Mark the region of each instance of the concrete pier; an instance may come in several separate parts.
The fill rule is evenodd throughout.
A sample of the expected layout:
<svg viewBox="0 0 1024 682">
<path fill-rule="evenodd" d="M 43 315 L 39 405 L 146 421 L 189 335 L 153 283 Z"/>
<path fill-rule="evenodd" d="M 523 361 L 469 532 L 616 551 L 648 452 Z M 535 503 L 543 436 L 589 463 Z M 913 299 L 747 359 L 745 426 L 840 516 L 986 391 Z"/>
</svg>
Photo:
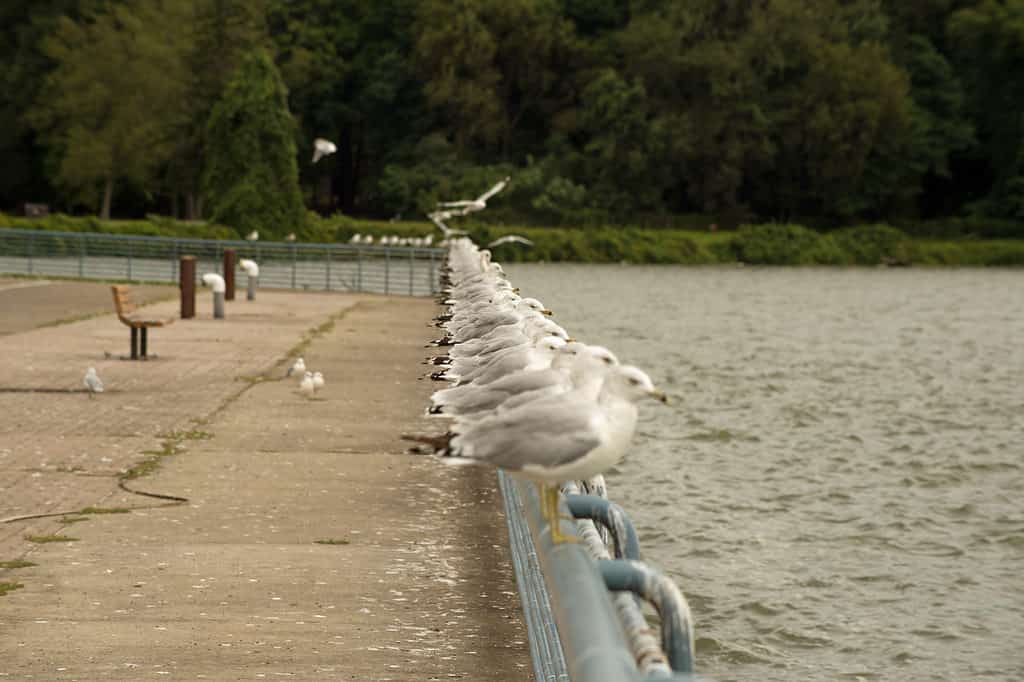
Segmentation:
<svg viewBox="0 0 1024 682">
<path fill-rule="evenodd" d="M 127 344 L 126 328 L 111 314 L 53 326 L 39 311 L 51 285 L 6 290 L 0 281 L 0 314 L 7 335 L 0 337 L 0 517 L 94 509 L 113 513 L 71 514 L 0 524 L 0 562 L 24 559 L 37 565 L 0 570 L 0 582 L 24 585 L 0 597 L 0 679 L 79 680 L 169 679 L 522 680 L 530 678 L 527 643 L 508 555 L 505 522 L 493 470 L 445 467 L 432 458 L 407 455 L 399 434 L 424 430 L 422 414 L 433 382 L 421 380 L 435 306 L 427 299 L 261 291 L 258 301 L 232 305 L 226 320 L 214 322 L 208 310 L 151 334 L 159 360 L 134 364 L 113 359 Z M 302 355 L 311 371 L 323 371 L 327 384 L 312 400 L 298 394 L 298 378 L 282 378 L 294 355 Z M 136 490 L 188 498 L 183 505 L 127 493 L 116 486 L 128 469 L 143 474 L 124 483 Z M 92 399 L 77 389 L 87 367 L 94 366 L 108 390 Z M 175 314 L 176 299 L 152 305 L 153 314 Z"/>
</svg>

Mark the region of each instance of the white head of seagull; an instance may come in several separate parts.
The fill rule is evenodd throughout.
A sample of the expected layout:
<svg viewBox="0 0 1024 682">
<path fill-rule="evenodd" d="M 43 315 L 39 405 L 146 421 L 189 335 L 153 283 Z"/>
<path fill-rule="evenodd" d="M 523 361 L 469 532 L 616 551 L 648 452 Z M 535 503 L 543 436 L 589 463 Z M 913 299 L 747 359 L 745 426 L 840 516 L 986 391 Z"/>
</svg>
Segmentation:
<svg viewBox="0 0 1024 682">
<path fill-rule="evenodd" d="M 324 157 L 334 153 L 337 151 L 336 145 L 332 142 L 323 138 L 316 138 L 313 143 L 314 151 L 312 161 L 314 164 Z"/>
<path fill-rule="evenodd" d="M 255 241 L 259 239 L 259 233 L 256 229 L 246 235 L 245 239 L 251 241 Z"/>
</svg>

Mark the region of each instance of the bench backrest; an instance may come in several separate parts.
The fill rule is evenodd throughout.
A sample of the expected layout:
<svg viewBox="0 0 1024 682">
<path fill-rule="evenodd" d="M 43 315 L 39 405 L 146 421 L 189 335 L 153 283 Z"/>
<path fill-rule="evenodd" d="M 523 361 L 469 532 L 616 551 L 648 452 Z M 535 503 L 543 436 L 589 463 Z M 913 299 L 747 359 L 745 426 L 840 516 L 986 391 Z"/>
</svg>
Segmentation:
<svg viewBox="0 0 1024 682">
<path fill-rule="evenodd" d="M 130 287 L 123 285 L 114 285 L 111 287 L 116 311 L 119 318 L 123 318 L 133 313 L 137 307 L 131 298 L 130 291 Z"/>
</svg>

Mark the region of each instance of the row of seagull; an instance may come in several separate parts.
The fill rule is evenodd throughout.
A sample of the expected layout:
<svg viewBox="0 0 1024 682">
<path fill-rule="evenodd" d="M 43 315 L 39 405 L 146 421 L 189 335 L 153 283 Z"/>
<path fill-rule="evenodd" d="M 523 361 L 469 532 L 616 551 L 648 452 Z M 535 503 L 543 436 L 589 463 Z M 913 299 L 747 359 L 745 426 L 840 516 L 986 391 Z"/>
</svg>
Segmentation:
<svg viewBox="0 0 1024 682">
<path fill-rule="evenodd" d="M 454 384 L 433 393 L 428 413 L 452 419 L 447 432 L 440 436 L 411 434 L 404 437 L 426 446 L 449 463 L 486 463 L 541 485 L 543 511 L 551 526 L 553 542 L 574 541 L 559 531 L 558 515 L 559 485 L 566 481 L 590 479 L 612 467 L 625 453 L 636 426 L 639 400 L 646 398 L 668 401 L 640 368 L 622 365 L 610 349 L 573 340 L 538 299 L 521 297 L 488 251 L 463 238 L 451 243 L 445 273 L 446 311 L 436 319 L 445 334 L 434 343 L 448 352 L 430 360 L 439 369 L 431 377 Z"/>
<path fill-rule="evenodd" d="M 386 235 L 380 237 L 376 244 L 381 245 L 406 246 L 419 247 L 432 247 L 434 238 L 432 234 L 424 237 L 400 237 L 396 235 Z M 375 243 L 375 238 L 373 235 L 356 233 L 349 240 L 349 244 L 358 245 L 371 245 Z"/>
</svg>

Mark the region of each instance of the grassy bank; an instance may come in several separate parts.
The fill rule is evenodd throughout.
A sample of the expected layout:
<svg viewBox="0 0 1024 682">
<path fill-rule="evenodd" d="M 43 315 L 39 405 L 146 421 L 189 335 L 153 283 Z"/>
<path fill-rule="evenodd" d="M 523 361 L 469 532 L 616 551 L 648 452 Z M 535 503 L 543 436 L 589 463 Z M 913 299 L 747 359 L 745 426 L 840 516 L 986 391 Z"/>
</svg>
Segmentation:
<svg viewBox="0 0 1024 682">
<path fill-rule="evenodd" d="M 929 235 L 942 234 L 942 230 L 909 228 L 915 235 L 887 225 L 861 225 L 822 233 L 798 225 L 773 223 L 712 232 L 693 230 L 626 227 L 560 228 L 495 226 L 476 221 L 464 221 L 450 225 L 465 230 L 482 247 L 507 234 L 519 234 L 535 242 L 531 249 L 517 243 L 494 246 L 496 260 L 509 262 L 558 261 L 609 263 L 715 264 L 740 262 L 756 265 L 855 265 L 1024 266 L 1024 238 L 982 238 L 958 228 L 947 233 L 961 235 L 955 238 L 939 238 Z M 93 217 L 76 218 L 57 214 L 40 220 L 0 215 L 0 227 L 191 238 L 238 239 L 237 233 L 229 227 L 157 217 L 134 221 L 101 221 Z M 432 235 L 439 241 L 439 231 L 429 222 L 397 222 L 357 220 L 342 216 L 323 218 L 313 216 L 299 235 L 300 242 L 346 243 L 354 234 L 409 237 Z"/>
</svg>

